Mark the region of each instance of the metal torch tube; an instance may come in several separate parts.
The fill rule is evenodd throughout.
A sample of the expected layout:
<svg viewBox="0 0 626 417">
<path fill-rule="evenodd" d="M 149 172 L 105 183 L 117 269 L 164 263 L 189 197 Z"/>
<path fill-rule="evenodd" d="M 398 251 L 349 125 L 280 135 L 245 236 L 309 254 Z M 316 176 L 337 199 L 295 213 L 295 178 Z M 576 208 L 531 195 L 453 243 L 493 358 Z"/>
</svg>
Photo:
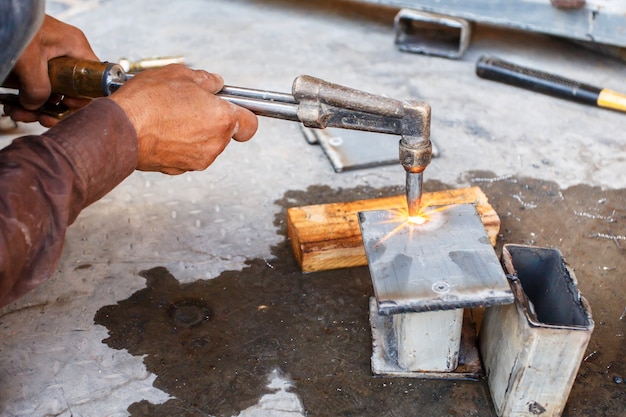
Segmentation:
<svg viewBox="0 0 626 417">
<path fill-rule="evenodd" d="M 225 85 L 217 95 L 223 95 L 250 98 L 261 100 L 272 101 L 276 102 L 298 104 L 297 103 L 293 95 L 285 93 L 254 89 L 231 86 Z"/>
<path fill-rule="evenodd" d="M 408 210 L 408 216 L 413 217 L 419 215 L 420 210 L 423 191 L 423 172 L 416 173 L 406 172 L 406 194 Z"/>
<path fill-rule="evenodd" d="M 400 161 L 406 172 L 406 192 L 408 213 L 410 217 L 418 216 L 420 211 L 423 189 L 423 172 L 430 163 L 432 156 L 432 145 L 430 141 L 430 107 L 426 102 L 404 102 L 406 114 L 405 118 L 407 122 L 411 122 L 407 131 L 412 134 L 404 134 L 400 142 Z"/>
<path fill-rule="evenodd" d="M 293 96 L 289 94 L 269 91 L 230 86 L 225 86 L 216 96 L 232 103 L 248 109 L 257 115 L 293 121 L 300 121 L 297 114 L 297 104 Z M 124 83 L 113 82 L 109 87 L 113 92 L 120 88 Z"/>
<path fill-rule="evenodd" d="M 257 115 L 276 118 L 293 121 L 300 121 L 297 112 L 298 107 L 294 104 L 268 101 L 264 101 L 242 97 L 233 96 L 218 94 L 218 97 L 237 105 L 248 109 Z"/>
</svg>

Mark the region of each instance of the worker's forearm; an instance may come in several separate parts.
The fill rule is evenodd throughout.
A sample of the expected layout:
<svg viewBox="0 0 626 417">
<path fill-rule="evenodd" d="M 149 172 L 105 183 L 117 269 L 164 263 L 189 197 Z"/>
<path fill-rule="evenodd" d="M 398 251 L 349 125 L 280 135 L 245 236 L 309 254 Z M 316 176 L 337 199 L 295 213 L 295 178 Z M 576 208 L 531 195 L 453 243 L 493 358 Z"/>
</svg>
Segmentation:
<svg viewBox="0 0 626 417">
<path fill-rule="evenodd" d="M 7 304 L 43 282 L 52 274 L 60 256 L 67 227 L 74 221 L 82 209 L 102 197 L 132 172 L 137 164 L 137 140 L 134 128 L 120 107 L 109 99 L 98 99 L 77 113 L 40 136 L 29 136 L 18 139 L 0 152 L 0 306 Z"/>
</svg>

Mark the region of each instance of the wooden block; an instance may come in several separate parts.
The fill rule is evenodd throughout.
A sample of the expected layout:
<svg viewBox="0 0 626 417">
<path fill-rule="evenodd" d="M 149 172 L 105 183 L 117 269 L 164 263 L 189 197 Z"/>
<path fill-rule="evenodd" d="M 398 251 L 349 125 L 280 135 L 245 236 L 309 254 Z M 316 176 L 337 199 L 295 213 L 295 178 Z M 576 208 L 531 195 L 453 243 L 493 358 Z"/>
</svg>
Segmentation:
<svg viewBox="0 0 626 417">
<path fill-rule="evenodd" d="M 312 272 L 367 265 L 358 219 L 358 212 L 364 211 L 397 209 L 406 211 L 406 199 L 404 195 L 342 203 L 323 204 L 290 208 L 287 212 L 288 234 L 294 254 L 303 272 Z M 491 244 L 495 246 L 496 239 L 500 226 L 500 219 L 479 186 L 469 188 L 448 190 L 424 194 L 422 201 L 423 206 L 435 206 L 455 204 L 474 204 L 489 237 Z"/>
</svg>

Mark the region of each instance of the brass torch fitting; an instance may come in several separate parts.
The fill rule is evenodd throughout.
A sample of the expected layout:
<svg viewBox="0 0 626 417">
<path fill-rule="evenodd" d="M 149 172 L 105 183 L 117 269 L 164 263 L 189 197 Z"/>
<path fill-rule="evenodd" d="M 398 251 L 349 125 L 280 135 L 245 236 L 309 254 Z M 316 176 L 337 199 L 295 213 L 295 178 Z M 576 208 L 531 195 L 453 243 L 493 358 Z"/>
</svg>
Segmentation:
<svg viewBox="0 0 626 417">
<path fill-rule="evenodd" d="M 421 140 L 413 142 L 407 142 L 403 137 L 399 144 L 400 155 L 399 155 L 401 163 L 405 170 L 410 173 L 422 173 L 431 161 L 432 157 L 432 145 L 429 138 L 422 138 Z"/>
<path fill-rule="evenodd" d="M 400 151 L 399 155 L 400 163 L 408 173 L 420 173 L 427 167 L 431 160 L 432 156 L 432 145 L 430 139 L 431 109 L 429 104 L 425 102 L 413 101 L 407 101 L 402 103 L 405 113 L 404 120 L 405 126 L 400 143 Z"/>
<path fill-rule="evenodd" d="M 399 144 L 399 159 L 406 172 L 406 192 L 408 215 L 412 217 L 419 215 L 421 207 L 423 179 L 423 172 L 430 162 L 432 157 L 432 145 L 430 139 L 430 107 L 427 103 L 421 102 L 410 101 L 402 104 L 405 110 L 404 124 L 405 126 L 403 134 Z"/>
</svg>

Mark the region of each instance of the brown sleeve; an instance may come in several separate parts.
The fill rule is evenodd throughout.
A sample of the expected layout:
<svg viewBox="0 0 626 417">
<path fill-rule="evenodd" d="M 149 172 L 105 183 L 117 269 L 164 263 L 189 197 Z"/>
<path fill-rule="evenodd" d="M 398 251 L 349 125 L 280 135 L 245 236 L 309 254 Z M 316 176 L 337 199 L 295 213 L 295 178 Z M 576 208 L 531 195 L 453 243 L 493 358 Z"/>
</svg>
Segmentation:
<svg viewBox="0 0 626 417">
<path fill-rule="evenodd" d="M 60 256 L 67 227 L 74 221 L 82 209 L 104 196 L 136 168 L 138 157 L 136 132 L 123 110 L 114 102 L 106 97 L 94 101 L 78 112 L 41 135 L 18 138 L 10 145 L 0 151 L 0 306 L 7 304 L 39 285 L 52 274 Z"/>
</svg>

